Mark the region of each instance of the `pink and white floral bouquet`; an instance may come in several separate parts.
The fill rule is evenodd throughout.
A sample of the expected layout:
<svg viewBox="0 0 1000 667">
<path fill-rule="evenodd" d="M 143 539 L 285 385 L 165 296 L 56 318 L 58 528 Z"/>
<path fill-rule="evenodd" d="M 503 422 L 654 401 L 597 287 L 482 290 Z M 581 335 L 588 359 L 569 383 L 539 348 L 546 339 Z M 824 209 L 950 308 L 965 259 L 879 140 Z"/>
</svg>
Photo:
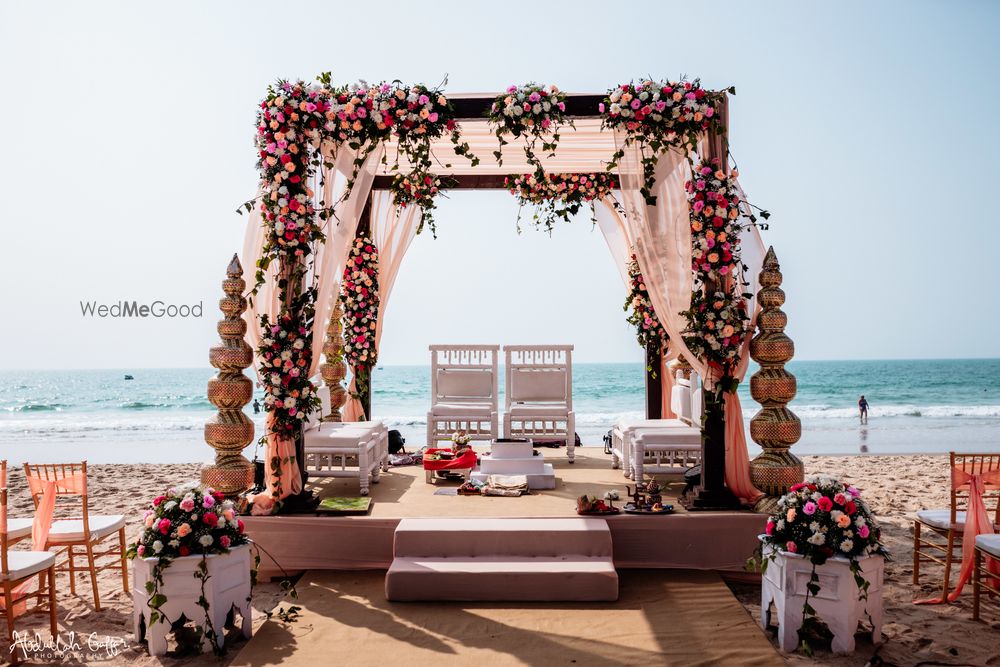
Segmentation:
<svg viewBox="0 0 1000 667">
<path fill-rule="evenodd" d="M 636 328 L 637 341 L 644 349 L 651 344 L 656 344 L 661 349 L 667 344 L 668 336 L 654 310 L 635 253 L 630 258 L 628 269 L 630 284 L 630 291 L 623 308 L 626 312 L 631 311 L 626 320 Z M 648 369 L 652 372 L 656 369 Z"/>
<path fill-rule="evenodd" d="M 311 324 L 313 316 L 312 295 L 306 291 L 296 299 L 295 308 L 284 310 L 272 320 L 267 314 L 262 315 L 260 321 L 262 335 L 256 356 L 260 378 L 265 392 L 264 403 L 265 411 L 273 414 L 272 431 L 290 437 L 311 412 L 320 408 L 320 400 L 308 375 L 312 357 L 312 341 Z"/>
<path fill-rule="evenodd" d="M 489 123 L 500 144 L 500 149 L 493 154 L 502 166 L 502 147 L 508 143 L 504 137 L 526 137 L 524 151 L 529 164 L 535 166 L 537 175 L 543 172 L 542 166 L 534 151 L 536 140 L 542 139 L 542 151 L 553 154 L 558 144 L 560 128 L 574 125 L 566 113 L 566 95 L 553 85 L 543 85 L 532 82 L 520 86 L 512 85 L 506 91 L 495 98 L 488 117 Z"/>
<path fill-rule="evenodd" d="M 691 180 L 685 183 L 689 206 L 689 214 L 692 238 L 692 269 L 704 279 L 719 281 L 740 268 L 739 259 L 740 236 L 747 226 L 741 209 L 742 201 L 741 194 L 735 180 L 738 175 L 735 170 L 728 173 L 722 170 L 717 160 L 710 163 L 700 163 L 694 168 Z"/>
<path fill-rule="evenodd" d="M 128 549 L 128 558 L 147 558 L 154 557 L 166 560 L 193 555 L 219 554 L 228 552 L 231 548 L 248 543 L 243 524 L 232 501 L 225 499 L 222 494 L 210 488 L 203 489 L 196 485 L 173 487 L 155 498 L 144 513 L 142 535 Z"/>
<path fill-rule="evenodd" d="M 391 189 L 394 204 L 402 208 L 413 205 L 421 208 L 421 219 L 416 231 L 417 235 L 421 233 L 426 225 L 436 239 L 436 226 L 433 216 L 433 212 L 436 207 L 436 198 L 443 188 L 447 185 L 441 177 L 428 171 L 416 170 L 408 174 L 396 174 L 393 178 Z"/>
<path fill-rule="evenodd" d="M 707 295 L 697 290 L 692 293 L 691 308 L 684 313 L 688 325 L 682 333 L 687 348 L 707 362 L 709 367 L 717 371 L 724 377 L 730 376 L 739 363 L 741 350 L 749 329 L 749 318 L 745 299 L 741 296 L 734 297 L 722 291 L 718 291 Z"/>
<path fill-rule="evenodd" d="M 356 371 L 360 368 L 369 368 L 375 365 L 377 358 L 375 339 L 379 302 L 378 284 L 379 260 L 378 251 L 373 241 L 366 237 L 358 237 L 352 245 L 344 271 L 341 289 L 341 296 L 344 312 L 344 355 L 350 366 Z"/>
<path fill-rule="evenodd" d="M 778 550 L 798 554 L 818 565 L 835 556 L 855 560 L 875 554 L 886 555 L 887 551 L 881 540 L 881 529 L 857 488 L 830 477 L 815 475 L 796 485 L 778 501 L 778 511 L 768 519 L 763 542 Z"/>
<path fill-rule="evenodd" d="M 551 231 L 559 219 L 569 222 L 571 217 L 580 211 L 583 205 L 608 197 L 618 185 L 618 181 L 613 175 L 606 172 L 588 173 L 551 173 L 537 172 L 530 174 L 510 175 L 505 178 L 505 185 L 521 206 L 530 205 L 535 207 L 534 222 Z"/>
</svg>

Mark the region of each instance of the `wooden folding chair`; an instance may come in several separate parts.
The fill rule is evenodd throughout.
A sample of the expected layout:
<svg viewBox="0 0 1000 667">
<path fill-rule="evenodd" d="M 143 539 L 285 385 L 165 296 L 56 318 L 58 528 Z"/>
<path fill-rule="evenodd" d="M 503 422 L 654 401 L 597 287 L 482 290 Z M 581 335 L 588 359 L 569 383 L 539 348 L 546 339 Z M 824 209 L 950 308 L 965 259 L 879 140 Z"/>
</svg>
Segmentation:
<svg viewBox="0 0 1000 667">
<path fill-rule="evenodd" d="M 35 598 L 35 608 L 29 611 L 44 611 L 46 607 L 49 613 L 52 638 L 56 640 L 58 631 L 57 626 L 54 582 L 55 578 L 55 555 L 47 552 L 18 550 L 8 552 L 9 543 L 7 525 L 7 488 L 0 489 L 0 583 L 2 583 L 3 609 L 6 621 L 12 663 L 16 664 L 20 657 L 15 645 L 14 630 L 16 605 L 25 604 L 28 599 Z M 30 592 L 22 585 L 27 584 L 37 575 L 38 579 L 38 588 Z M 47 604 L 42 603 L 47 599 Z"/>
<path fill-rule="evenodd" d="M 997 576 L 996 570 L 991 570 L 990 564 L 995 568 L 1000 565 L 1000 534 L 977 536 L 975 547 L 975 555 L 973 575 L 973 620 L 980 620 L 980 606 L 984 588 L 991 597 L 1000 596 L 1000 580 Z"/>
<path fill-rule="evenodd" d="M 952 567 L 956 562 L 961 563 L 961 546 L 969 497 L 969 485 L 952 483 L 950 493 L 950 508 L 917 511 L 914 521 L 913 562 L 913 585 L 919 586 L 920 566 L 922 562 L 933 562 L 944 566 L 942 598 L 947 599 L 951 581 Z M 956 467 L 971 474 L 981 474 L 988 471 L 1000 470 L 1000 453 L 972 453 L 964 454 L 951 452 L 949 473 Z M 991 486 L 986 488 L 983 499 L 995 527 L 1000 527 L 1000 489 Z M 926 539 L 935 536 L 940 539 Z M 930 532 L 925 536 L 924 529 Z"/>
<path fill-rule="evenodd" d="M 7 517 L 7 532 L 8 544 L 12 545 L 20 541 L 31 537 L 33 521 L 33 518 L 17 518 Z M 7 488 L 7 466 L 8 462 L 5 459 L 0 461 L 0 488 Z"/>
<path fill-rule="evenodd" d="M 56 500 L 69 498 L 74 505 L 78 498 L 82 506 L 82 514 L 76 518 L 53 518 L 44 548 L 65 548 L 67 558 L 65 562 L 57 564 L 56 570 L 69 572 L 70 589 L 72 594 L 76 593 L 75 573 L 89 571 L 96 611 L 101 609 L 96 573 L 108 569 L 120 569 L 124 593 L 129 594 L 128 572 L 126 557 L 125 520 L 124 515 L 93 515 L 89 513 L 87 487 L 87 462 L 80 463 L 66 464 L 23 464 L 37 512 L 42 499 L 44 487 L 50 482 L 55 482 Z M 87 567 L 76 567 L 76 547 L 82 547 L 86 554 Z M 94 549 L 116 533 L 119 535 L 117 548 L 109 544 L 103 552 Z M 57 485 L 62 480 L 76 484 L 77 488 L 68 489 Z M 114 559 L 97 568 L 96 560 L 103 557 L 114 557 Z"/>
</svg>

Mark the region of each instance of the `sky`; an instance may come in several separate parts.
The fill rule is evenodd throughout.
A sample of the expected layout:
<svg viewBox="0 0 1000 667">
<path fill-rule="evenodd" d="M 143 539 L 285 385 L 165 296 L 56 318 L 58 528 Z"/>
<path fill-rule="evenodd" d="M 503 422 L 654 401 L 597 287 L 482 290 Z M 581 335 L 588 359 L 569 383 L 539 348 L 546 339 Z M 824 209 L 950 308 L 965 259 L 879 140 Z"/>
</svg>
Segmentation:
<svg viewBox="0 0 1000 667">
<path fill-rule="evenodd" d="M 205 366 L 215 333 L 220 285 L 228 260 L 241 246 L 246 220 L 234 211 L 257 190 L 252 128 L 257 105 L 270 81 L 333 72 L 335 81 L 398 79 L 434 85 L 448 75 L 448 93 L 498 91 L 513 83 L 550 82 L 567 91 L 599 93 L 633 78 L 701 77 L 707 88 L 737 87 L 731 106 L 731 148 L 750 199 L 773 212 L 764 243 L 773 244 L 783 267 L 789 327 L 799 359 L 995 357 L 1000 312 L 990 291 L 1000 234 L 992 205 L 1000 130 L 993 117 L 1000 100 L 1000 4 L 987 2 L 630 2 L 619 12 L 604 2 L 534 2 L 524 18 L 515 4 L 436 2 L 430 10 L 410 2 L 0 3 L 0 55 L 5 81 L 0 126 L 6 129 L 0 179 L 7 187 L 0 216 L 1 368 L 120 368 Z M 518 235 L 514 199 L 504 192 L 460 192 L 438 204 L 438 239 L 420 235 L 405 260 L 388 309 L 381 354 L 382 364 L 427 364 L 427 344 L 443 342 L 573 342 L 578 362 L 639 361 L 642 356 L 621 310 L 626 293 L 602 238 L 585 214 L 549 236 L 527 227 Z M 83 317 L 80 301 L 203 303 L 203 317 L 135 320 Z"/>
</svg>

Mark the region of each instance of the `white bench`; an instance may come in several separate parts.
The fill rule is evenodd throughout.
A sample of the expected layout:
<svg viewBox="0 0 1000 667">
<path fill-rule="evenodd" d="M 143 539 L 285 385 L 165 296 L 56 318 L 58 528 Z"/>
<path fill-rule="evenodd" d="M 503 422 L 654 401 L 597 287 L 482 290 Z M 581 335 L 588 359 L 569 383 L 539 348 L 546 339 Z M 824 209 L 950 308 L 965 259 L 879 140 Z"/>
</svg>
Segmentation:
<svg viewBox="0 0 1000 667">
<path fill-rule="evenodd" d="M 691 467 L 701 462 L 702 440 L 701 430 L 686 426 L 673 428 L 641 431 L 634 437 L 631 450 L 633 479 L 638 483 L 642 481 L 645 473 L 658 474 L 682 474 Z"/>
</svg>

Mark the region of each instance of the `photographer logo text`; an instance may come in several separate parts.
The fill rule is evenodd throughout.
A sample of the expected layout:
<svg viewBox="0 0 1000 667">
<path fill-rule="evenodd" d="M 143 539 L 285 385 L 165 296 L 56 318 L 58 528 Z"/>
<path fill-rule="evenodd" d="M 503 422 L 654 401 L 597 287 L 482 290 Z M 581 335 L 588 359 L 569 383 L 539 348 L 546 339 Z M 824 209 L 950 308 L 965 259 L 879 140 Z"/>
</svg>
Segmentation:
<svg viewBox="0 0 1000 667">
<path fill-rule="evenodd" d="M 195 304 L 170 304 L 158 299 L 150 303 L 142 303 L 134 301 L 120 301 L 110 304 L 93 301 L 80 301 L 81 312 L 83 317 L 113 318 L 198 318 L 202 317 L 203 308 L 202 301 Z"/>
</svg>

